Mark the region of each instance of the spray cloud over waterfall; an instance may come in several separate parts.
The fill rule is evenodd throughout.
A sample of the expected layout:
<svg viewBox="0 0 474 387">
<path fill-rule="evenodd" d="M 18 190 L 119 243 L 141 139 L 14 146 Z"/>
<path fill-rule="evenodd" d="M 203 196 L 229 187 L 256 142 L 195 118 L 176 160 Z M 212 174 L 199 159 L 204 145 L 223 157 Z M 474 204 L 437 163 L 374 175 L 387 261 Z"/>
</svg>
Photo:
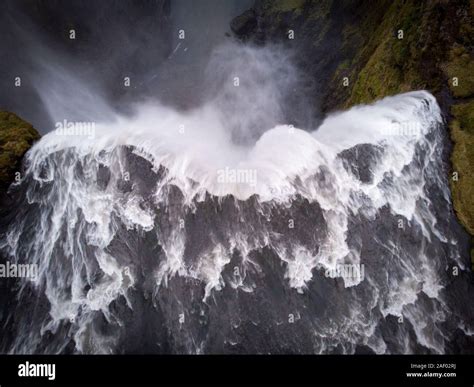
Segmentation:
<svg viewBox="0 0 474 387">
<path fill-rule="evenodd" d="M 415 91 L 385 98 L 371 105 L 358 106 L 328 115 L 319 125 L 314 125 L 315 109 L 303 93 L 296 100 L 293 93 L 307 80 L 295 64 L 295 53 L 280 45 L 255 46 L 228 39 L 216 43 L 194 68 L 196 73 L 180 70 L 187 52 L 185 42 L 175 42 L 166 60 L 145 78 L 157 80 L 156 91 L 143 98 L 123 99 L 119 107 L 91 76 L 70 70 L 64 60 L 40 62 L 34 87 L 55 126 L 26 154 L 23 178 L 12 186 L 16 214 L 0 237 L 0 250 L 15 264 L 32 264 L 39 268 L 36 278 L 21 279 L 16 297 L 19 303 L 9 328 L 16 333 L 0 340 L 1 351 L 13 353 L 283 353 L 353 353 L 363 348 L 375 353 L 443 353 L 451 350 L 450 333 L 456 329 L 472 336 L 472 322 L 464 319 L 445 291 L 450 281 L 447 266 L 465 270 L 455 229 L 444 162 L 438 155 L 444 152 L 443 122 L 437 100 L 427 91 Z M 291 110 L 309 112 L 296 126 Z M 36 306 L 30 310 L 21 309 L 28 301 Z M 186 74 L 186 78 L 166 79 L 171 75 Z M 407 324 L 393 323 L 402 317 Z"/>
</svg>

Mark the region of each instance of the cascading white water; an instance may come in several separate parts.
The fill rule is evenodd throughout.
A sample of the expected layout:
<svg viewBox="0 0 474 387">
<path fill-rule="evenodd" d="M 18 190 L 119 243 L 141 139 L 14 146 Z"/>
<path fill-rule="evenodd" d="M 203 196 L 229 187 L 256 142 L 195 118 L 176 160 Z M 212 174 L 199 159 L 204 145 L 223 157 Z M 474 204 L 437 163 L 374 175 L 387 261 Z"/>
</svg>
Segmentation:
<svg viewBox="0 0 474 387">
<path fill-rule="evenodd" d="M 385 98 L 369 106 L 359 106 L 331 115 L 313 132 L 277 124 L 285 94 L 278 94 L 277 74 L 289 83 L 290 66 L 267 49 L 241 48 L 241 57 L 253 71 L 240 88 L 234 84 L 235 66 L 224 66 L 215 96 L 201 107 L 185 113 L 151 102 L 138 106 L 133 117 L 116 116 L 95 124 L 93 132 L 78 133 L 56 130 L 47 134 L 27 153 L 25 176 L 15 189 L 22 191 L 26 215 L 13 221 L 1 239 L 1 249 L 14 261 L 39 265 L 39 276 L 34 282 L 25 278 L 18 300 L 44 294 L 49 309 L 18 325 L 24 328 L 7 350 L 16 353 L 65 351 L 66 337 L 73 338 L 75 351 L 87 353 L 117 352 L 126 337 L 131 318 L 113 306 L 122 299 L 131 313 L 139 313 L 136 293 L 142 292 L 152 308 L 160 309 L 160 319 L 170 325 L 176 316 L 170 298 L 184 305 L 188 296 L 201 305 L 199 315 L 211 315 L 212 308 L 223 308 L 219 294 L 230 289 L 237 294 L 255 294 L 255 302 L 267 303 L 259 294 L 260 276 L 270 276 L 264 265 L 267 258 L 275 254 L 284 270 L 284 281 L 272 280 L 272 289 L 289 287 L 280 301 L 268 301 L 276 311 L 287 298 L 304 309 L 322 302 L 319 286 L 331 286 L 324 296 L 339 307 L 305 316 L 305 332 L 310 332 L 311 352 L 354 352 L 358 345 L 368 346 L 375 352 L 413 352 L 418 344 L 432 352 L 444 352 L 447 336 L 443 325 L 451 311 L 441 292 L 446 283 L 446 266 L 452 261 L 462 268 L 456 238 L 441 218 L 452 213 L 441 157 L 443 147 L 441 114 L 435 98 L 425 90 Z M 400 345 L 396 350 L 388 348 L 379 324 L 389 315 L 406 318 L 412 326 L 398 331 Z M 190 328 L 183 339 L 184 352 L 206 352 L 207 340 Z M 342 276 L 344 291 L 337 290 L 338 267 L 366 265 L 362 276 Z M 228 318 L 233 330 L 255 317 L 237 311 Z M 183 277 L 190 294 L 170 295 L 166 290 Z M 102 318 L 119 331 L 107 334 L 96 326 L 103 324 Z M 277 314 L 259 323 L 280 326 L 282 317 Z M 47 331 L 60 338 L 55 343 L 43 344 Z M 246 97 L 258 94 L 255 107 Z M 226 60 L 217 63 L 226 63 L 229 49 L 220 49 Z M 384 227 L 383 240 L 376 232 Z M 49 105 L 54 110 L 55 93 Z"/>
</svg>

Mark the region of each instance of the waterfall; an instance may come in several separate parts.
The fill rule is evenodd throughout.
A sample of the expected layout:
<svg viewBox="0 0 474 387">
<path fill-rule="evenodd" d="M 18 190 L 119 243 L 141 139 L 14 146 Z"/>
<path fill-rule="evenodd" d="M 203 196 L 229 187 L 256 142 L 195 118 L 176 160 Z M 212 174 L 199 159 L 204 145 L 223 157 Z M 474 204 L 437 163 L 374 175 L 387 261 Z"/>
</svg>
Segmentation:
<svg viewBox="0 0 474 387">
<path fill-rule="evenodd" d="M 167 351 L 188 353 L 289 351 L 294 352 L 354 352 L 358 346 L 366 346 L 377 353 L 411 353 L 420 348 L 443 354 L 450 336 L 444 325 L 452 314 L 443 294 L 449 274 L 445 267 L 454 264 L 462 268 L 456 236 L 450 227 L 452 209 L 440 153 L 443 147 L 442 120 L 435 98 L 426 91 L 418 91 L 386 98 L 368 106 L 359 106 L 329 116 L 312 132 L 281 124 L 267 130 L 250 145 L 233 142 L 221 104 L 212 102 L 185 113 L 152 103 L 139 106 L 132 117 L 118 116 L 87 131 L 56 130 L 49 133 L 27 153 L 24 179 L 11 189 L 17 192 L 17 216 L 2 236 L 1 249 L 13 262 L 37 265 L 38 277 L 22 279 L 17 295 L 16 337 L 2 350 L 15 353 L 48 352 L 113 353 L 129 351 L 145 314 L 149 320 L 151 337 L 166 337 Z M 396 329 L 397 344 L 388 348 L 384 335 L 387 315 L 408 321 Z M 248 338 L 258 330 L 269 342 L 249 344 Z M 166 350 L 157 343 L 156 352 Z"/>
</svg>

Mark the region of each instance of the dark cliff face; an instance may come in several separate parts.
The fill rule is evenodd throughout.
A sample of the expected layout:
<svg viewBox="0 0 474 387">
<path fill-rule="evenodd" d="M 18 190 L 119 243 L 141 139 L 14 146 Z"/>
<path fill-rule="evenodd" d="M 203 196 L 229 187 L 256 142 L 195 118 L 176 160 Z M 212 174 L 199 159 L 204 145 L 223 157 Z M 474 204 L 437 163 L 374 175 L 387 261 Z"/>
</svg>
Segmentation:
<svg viewBox="0 0 474 387">
<path fill-rule="evenodd" d="M 384 96 L 416 89 L 427 89 L 441 98 L 441 103 L 449 103 L 441 97 L 445 87 L 450 86 L 447 81 L 456 75 L 459 79 L 459 86 L 450 89 L 453 96 L 472 97 L 474 84 L 469 72 L 473 65 L 472 56 L 473 33 L 471 4 L 467 0 L 422 2 L 408 1 L 381 1 L 371 2 L 358 0 L 334 1 L 281 0 L 277 1 L 256 0 L 253 10 L 247 11 L 232 21 L 236 35 L 246 40 L 250 39 L 259 43 L 276 40 L 297 49 L 302 70 L 310 72 L 319 84 L 319 89 L 314 91 L 322 96 L 322 111 L 329 111 L 359 103 L 369 103 Z M 289 36 L 290 30 L 295 34 L 293 40 Z M 348 83 L 344 85 L 343 78 L 348 77 Z"/>
<path fill-rule="evenodd" d="M 474 76 L 474 35 L 473 22 L 474 2 L 466 0 L 442 1 L 369 1 L 353 0 L 341 1 L 279 0 L 275 1 L 257 0 L 253 8 L 235 19 L 232 24 L 234 33 L 245 41 L 251 40 L 259 44 L 270 41 L 278 41 L 296 50 L 300 68 L 314 80 L 311 88 L 314 104 L 324 113 L 363 103 L 370 103 L 377 99 L 403 92 L 422 89 L 428 90 L 437 98 L 449 127 L 453 146 L 451 156 L 453 178 L 451 184 L 454 207 L 460 221 L 470 234 L 474 236 L 474 176 L 471 172 L 474 165 Z"/>
<path fill-rule="evenodd" d="M 365 24 L 372 24 L 376 25 L 380 23 L 391 2 L 382 0 L 375 3 L 350 0 L 342 2 L 336 2 L 329 0 L 315 2 L 303 0 L 293 1 L 272 1 L 258 0 L 251 11 L 245 13 L 234 20 L 232 24 L 240 28 L 234 28 L 234 32 L 240 37 L 246 40 L 252 40 L 259 44 L 271 41 L 278 41 L 296 50 L 300 68 L 311 76 L 314 81 L 312 86 L 315 103 L 324 112 L 341 106 L 348 96 L 348 87 L 342 87 L 342 78 L 347 75 L 351 62 L 363 48 L 366 48 L 371 31 L 366 28 Z M 334 79 L 339 71 L 341 76 L 340 83 Z M 334 87 L 341 88 L 336 93 Z M 249 20 L 254 14 L 254 21 Z"/>
</svg>

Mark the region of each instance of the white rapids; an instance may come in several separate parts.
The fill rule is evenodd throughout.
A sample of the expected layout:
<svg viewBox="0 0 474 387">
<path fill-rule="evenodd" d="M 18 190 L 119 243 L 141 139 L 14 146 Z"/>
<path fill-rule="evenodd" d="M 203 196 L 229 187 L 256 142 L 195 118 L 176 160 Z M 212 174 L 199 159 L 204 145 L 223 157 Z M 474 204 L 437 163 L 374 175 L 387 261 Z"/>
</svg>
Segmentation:
<svg viewBox="0 0 474 387">
<path fill-rule="evenodd" d="M 43 289 L 50 304 L 49 318 L 44 321 L 40 331 L 56 331 L 61 321 L 71 321 L 78 352 L 112 352 L 110 342 L 96 335 L 93 348 L 86 328 L 95 311 L 102 311 L 108 320 L 114 319 L 108 307 L 121 295 L 132 306 L 127 293 L 136 286 L 138 268 L 115 259 L 108 248 L 121 226 L 142 233 L 155 233 L 166 257 L 157 270 L 149 274 L 155 281 L 157 292 L 175 276 L 194 278 L 205 285 L 204 301 L 227 285 L 250 293 L 255 289 L 242 281 L 226 283 L 221 274 L 235 251 L 239 251 L 247 265 L 252 265 L 250 251 L 268 246 L 276 252 L 286 268 L 286 278 L 290 287 L 302 294 L 313 279 L 314 270 L 329 271 L 345 264 L 362 265 L 361 248 L 348 244 L 350 217 L 358 215 L 375 220 L 381 208 L 388 206 L 391 213 L 420 230 L 416 256 L 405 257 L 400 279 L 391 281 L 386 297 L 367 300 L 384 315 L 403 316 L 414 321 L 418 341 L 435 352 L 443 352 L 443 335 L 426 331 L 421 327 L 445 320 L 447 311 L 442 301 L 435 316 L 419 315 L 413 306 L 421 292 L 435 299 L 443 287 L 438 270 L 425 252 L 425 247 L 435 239 L 450 246 L 451 259 L 458 260 L 456 240 L 440 228 L 425 188 L 428 181 L 437 187 L 448 204 L 449 193 L 437 154 L 441 148 L 441 114 L 435 98 L 425 90 L 384 98 L 372 105 L 354 107 L 348 111 L 331 114 L 313 133 L 285 125 L 279 125 L 265 132 L 251 145 L 235 145 L 222 118 L 211 103 L 184 114 L 155 104 L 141 106 L 132 117 L 118 117 L 112 122 L 96 123 L 92 135 L 75 135 L 54 131 L 46 135 L 27 154 L 24 181 L 28 181 L 26 196 L 29 204 L 39 209 L 34 238 L 20 248 L 22 235 L 30 226 L 25 219 L 16 219 L 0 243 L 13 261 L 27 258 L 28 262 L 39 265 L 39 275 L 33 286 Z M 226 239 L 202 250 L 191 265 L 185 258 L 186 235 L 183 231 L 183 215 L 169 220 L 169 229 L 165 233 L 157 226 L 158 209 L 168 208 L 170 187 L 178 187 L 184 198 L 179 214 L 191 213 L 210 195 L 220 200 L 231 194 L 239 203 L 255 198 L 255 211 L 266 216 L 269 208 L 288 207 L 297 196 L 319 204 L 327 227 L 318 250 L 285 240 L 264 228 L 228 234 Z M 141 195 L 127 169 L 126 148 L 150 163 L 152 171 L 159 176 L 146 195 Z M 368 172 L 372 178 L 364 182 L 350 169 L 342 154 L 367 143 L 377 150 Z M 352 330 L 365 336 L 365 344 L 382 354 L 387 349 L 380 337 L 374 337 L 375 323 L 352 311 Z M 401 257 L 406 253 L 399 251 L 395 238 L 377 241 L 383 249 Z M 36 338 L 18 340 L 12 352 L 29 352 Z M 346 287 L 357 287 L 364 278 L 342 278 Z M 100 170 L 106 168 L 111 175 L 104 187 L 99 180 Z M 122 181 L 131 181 L 132 188 L 125 192 L 117 188 Z M 92 267 L 98 267 L 101 273 L 100 279 L 93 278 Z M 377 286 L 368 272 L 367 279 L 376 290 Z M 327 344 L 322 343 L 318 351 L 324 352 Z M 331 336 L 332 327 L 321 336 Z"/>
</svg>

